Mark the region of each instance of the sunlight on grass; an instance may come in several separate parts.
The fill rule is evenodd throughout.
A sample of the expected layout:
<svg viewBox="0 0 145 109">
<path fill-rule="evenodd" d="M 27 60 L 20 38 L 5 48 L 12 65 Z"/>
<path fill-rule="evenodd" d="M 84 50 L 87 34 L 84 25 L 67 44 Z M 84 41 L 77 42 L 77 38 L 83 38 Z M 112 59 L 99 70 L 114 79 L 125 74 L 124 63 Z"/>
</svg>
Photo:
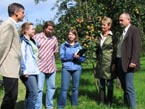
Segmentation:
<svg viewBox="0 0 145 109">
<path fill-rule="evenodd" d="M 72 107 L 71 104 L 71 90 L 70 90 L 69 90 L 67 102 L 65 109 L 127 109 L 127 108 L 123 102 L 123 92 L 121 88 L 118 88 L 115 80 L 114 87 L 114 102 L 112 106 L 113 107 L 108 107 L 105 105 L 98 105 L 99 99 L 98 100 L 98 95 L 96 89 L 93 72 L 92 73 L 91 67 L 92 66 L 87 64 L 89 63 L 84 63 L 83 66 L 83 71 L 81 77 L 80 83 L 79 98 L 79 105 L 76 107 Z M 136 72 L 134 76 L 134 83 L 136 91 L 137 99 L 137 109 L 144 109 L 145 105 L 145 75 L 145 66 L 144 68 L 145 62 L 145 58 L 141 58 L 141 67 L 140 71 Z M 61 81 L 61 65 L 60 60 L 57 64 L 58 69 L 56 77 L 56 92 L 54 97 L 54 101 L 55 109 L 56 109 L 57 105 L 57 102 L 60 91 Z M 18 98 L 17 102 L 16 109 L 23 109 L 23 101 L 25 97 L 25 88 L 21 81 L 19 79 L 19 91 Z M 3 93 L 3 87 L 0 87 L 0 102 L 2 101 Z M 44 107 L 44 103 L 43 105 L 43 109 L 45 109 Z M 45 88 L 44 91 L 45 93 L 46 88 L 44 87 Z M 1 76 L 0 78 L 1 80 Z M 70 88 L 71 89 L 71 85 Z"/>
</svg>

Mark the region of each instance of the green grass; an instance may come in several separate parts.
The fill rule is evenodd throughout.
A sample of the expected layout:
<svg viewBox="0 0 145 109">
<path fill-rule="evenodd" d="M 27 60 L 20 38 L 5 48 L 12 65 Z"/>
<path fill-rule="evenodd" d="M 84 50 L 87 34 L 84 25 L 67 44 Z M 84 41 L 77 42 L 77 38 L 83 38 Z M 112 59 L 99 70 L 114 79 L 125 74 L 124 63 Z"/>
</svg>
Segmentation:
<svg viewBox="0 0 145 109">
<path fill-rule="evenodd" d="M 71 104 L 71 85 L 70 88 L 68 95 L 67 103 L 65 109 L 127 109 L 127 108 L 123 102 L 123 93 L 122 89 L 118 88 L 115 81 L 114 86 L 114 102 L 112 107 L 108 107 L 105 105 L 98 105 L 98 95 L 96 89 L 94 77 L 92 71 L 90 67 L 91 66 L 86 63 L 84 63 L 83 66 L 83 71 L 81 77 L 80 83 L 79 98 L 79 105 L 76 107 L 72 107 Z M 134 76 L 134 83 L 136 91 L 137 97 L 137 109 L 144 109 L 145 105 L 145 73 L 145 58 L 141 58 L 141 67 L 140 71 L 136 72 Z M 61 74 L 61 63 L 59 62 L 57 62 L 58 72 L 57 70 L 56 81 L 56 88 L 57 86 L 56 92 L 54 98 L 54 103 L 56 109 L 57 103 L 57 102 L 60 90 L 61 80 L 60 82 Z M 21 81 L 19 81 L 19 89 L 18 98 L 17 102 L 16 109 L 23 109 L 23 104 L 25 93 L 25 88 Z M 4 88 L 0 87 L 0 105 L 2 100 L 3 94 L 3 89 Z M 43 100 L 44 103 L 45 105 L 45 99 L 43 99 Z M 45 95 L 45 89 L 44 91 L 44 97 Z M 45 109 L 44 106 L 43 104 L 43 106 L 43 109 Z"/>
</svg>

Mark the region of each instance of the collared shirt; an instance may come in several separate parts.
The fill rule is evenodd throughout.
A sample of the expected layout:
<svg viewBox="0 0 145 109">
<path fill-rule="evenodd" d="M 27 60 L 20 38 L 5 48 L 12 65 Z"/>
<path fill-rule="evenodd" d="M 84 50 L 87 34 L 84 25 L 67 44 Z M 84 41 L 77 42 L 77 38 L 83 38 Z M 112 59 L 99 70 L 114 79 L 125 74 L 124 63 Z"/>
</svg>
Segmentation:
<svg viewBox="0 0 145 109">
<path fill-rule="evenodd" d="M 38 63 L 38 48 L 36 43 L 35 43 L 31 40 L 29 40 L 29 42 L 31 45 L 33 50 L 34 56 Z"/>
<path fill-rule="evenodd" d="M 13 18 L 9 17 L 9 19 L 13 22 L 14 22 L 16 28 L 18 29 L 18 24 Z"/>
<path fill-rule="evenodd" d="M 125 26 L 125 29 L 123 31 L 123 41 L 125 37 L 128 30 L 131 25 L 130 23 L 126 28 Z"/>
<path fill-rule="evenodd" d="M 33 37 L 36 42 L 38 45 L 38 59 L 39 57 L 38 62 L 39 70 L 42 72 L 47 73 L 51 73 L 56 72 L 56 68 L 55 59 L 54 53 L 58 52 L 58 42 L 56 37 L 54 36 L 50 37 L 46 37 L 45 33 L 44 32 L 40 32 L 42 33 L 37 34 Z"/>
<path fill-rule="evenodd" d="M 101 35 L 101 39 L 100 46 L 102 47 L 103 44 L 107 37 L 104 37 L 102 33 L 99 35 Z M 107 34 L 113 35 L 112 31 L 108 31 L 110 32 Z"/>
<path fill-rule="evenodd" d="M 124 28 L 126 29 L 124 29 L 119 41 L 117 48 L 117 57 L 119 58 L 123 57 L 121 56 L 121 52 L 123 41 L 129 28 L 131 24 L 130 24 L 126 27 Z"/>
</svg>

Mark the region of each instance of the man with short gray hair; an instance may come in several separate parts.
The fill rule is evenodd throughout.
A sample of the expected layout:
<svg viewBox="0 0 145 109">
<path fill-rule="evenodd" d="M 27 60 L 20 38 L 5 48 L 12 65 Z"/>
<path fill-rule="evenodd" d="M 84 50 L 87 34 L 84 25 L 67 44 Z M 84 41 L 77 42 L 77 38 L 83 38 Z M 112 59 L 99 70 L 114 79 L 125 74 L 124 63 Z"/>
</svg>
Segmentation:
<svg viewBox="0 0 145 109">
<path fill-rule="evenodd" d="M 131 23 L 131 19 L 129 14 L 127 13 L 122 13 L 119 18 L 119 22 L 122 28 L 123 28 L 123 32 L 118 43 L 117 50 L 117 74 L 120 80 L 122 88 L 124 92 L 124 100 L 127 105 L 129 109 L 135 109 L 136 107 L 136 95 L 133 83 L 134 73 L 136 71 L 139 69 L 139 58 L 141 43 L 141 34 L 137 27 L 133 26 Z"/>
<path fill-rule="evenodd" d="M 9 18 L 0 25 L 0 73 L 3 77 L 4 93 L 4 95 L 3 100 L 1 105 L 1 109 L 14 109 L 16 103 L 18 92 L 18 81 L 20 68 L 21 50 L 20 38 L 17 29 L 17 23 L 23 20 L 24 16 L 24 8 L 21 4 L 17 3 L 13 3 L 8 6 L 8 10 Z"/>
</svg>

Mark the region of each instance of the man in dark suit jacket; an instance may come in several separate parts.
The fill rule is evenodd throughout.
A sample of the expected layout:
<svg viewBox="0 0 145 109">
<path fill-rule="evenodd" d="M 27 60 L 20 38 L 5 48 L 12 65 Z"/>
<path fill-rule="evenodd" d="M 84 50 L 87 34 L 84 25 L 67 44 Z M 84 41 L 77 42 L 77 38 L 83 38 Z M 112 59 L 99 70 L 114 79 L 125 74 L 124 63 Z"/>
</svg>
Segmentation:
<svg viewBox="0 0 145 109">
<path fill-rule="evenodd" d="M 141 34 L 140 32 L 135 26 L 131 25 L 131 21 L 130 16 L 128 13 L 122 13 L 119 18 L 119 22 L 121 26 L 124 30 L 123 29 L 123 34 L 122 34 L 118 43 L 117 50 L 117 74 L 120 80 L 122 88 L 124 92 L 124 98 L 125 102 L 129 108 L 134 109 L 136 108 L 136 94 L 134 88 L 133 81 L 134 71 L 137 71 L 139 68 L 139 56 L 141 44 Z"/>
<path fill-rule="evenodd" d="M 21 47 L 20 38 L 17 29 L 17 23 L 23 20 L 24 16 L 24 8 L 21 4 L 15 3 L 13 3 L 8 6 L 8 10 L 9 18 L 0 25 L 0 73 L 3 77 L 4 94 L 3 100 L 1 105 L 1 109 L 14 109 L 16 103 L 18 92 L 18 82 L 20 67 L 21 51 Z"/>
</svg>

